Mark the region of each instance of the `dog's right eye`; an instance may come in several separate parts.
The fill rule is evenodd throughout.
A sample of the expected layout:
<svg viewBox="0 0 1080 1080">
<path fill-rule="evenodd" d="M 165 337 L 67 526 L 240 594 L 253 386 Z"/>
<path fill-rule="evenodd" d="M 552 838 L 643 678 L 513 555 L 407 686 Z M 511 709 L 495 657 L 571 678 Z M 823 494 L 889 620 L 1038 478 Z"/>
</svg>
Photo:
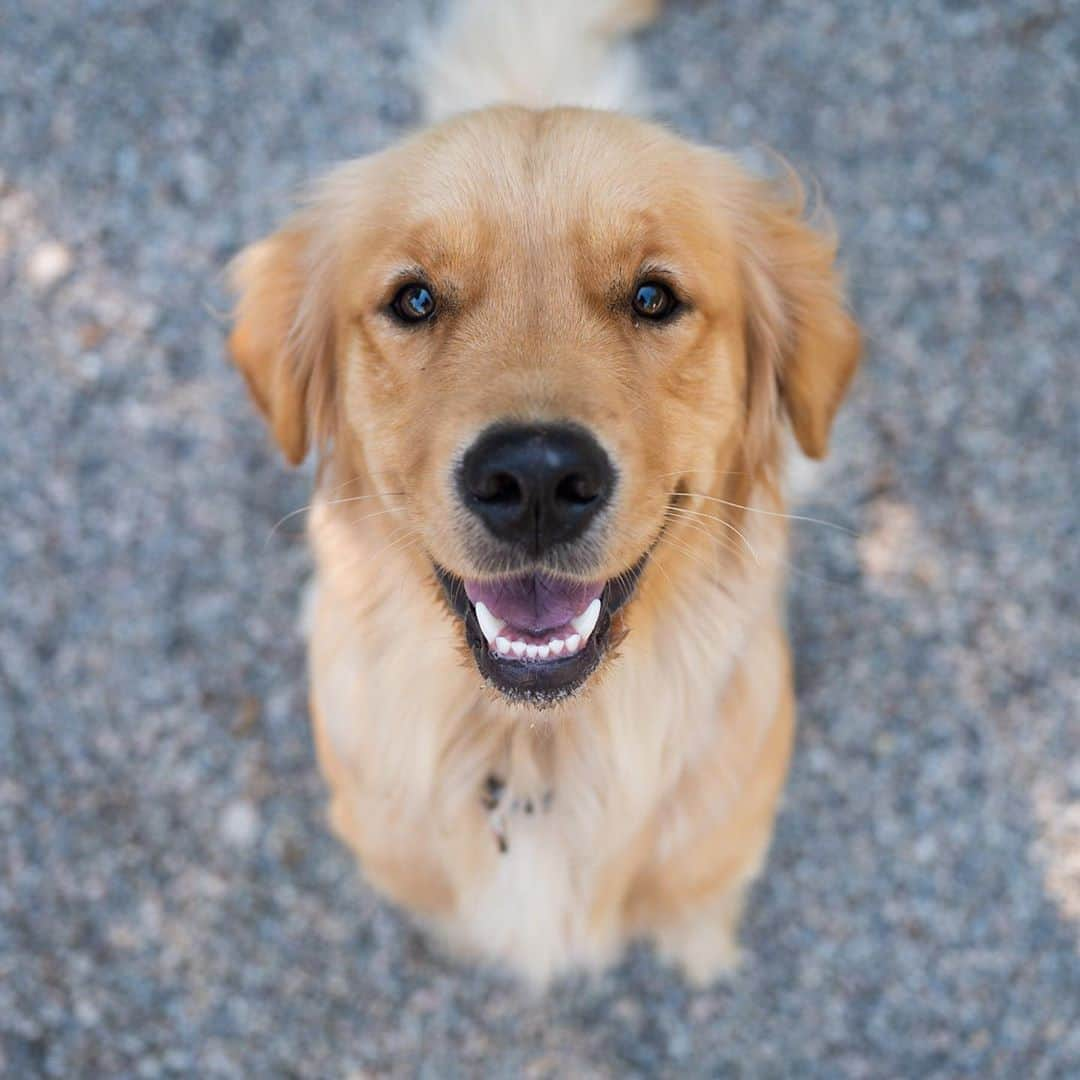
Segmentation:
<svg viewBox="0 0 1080 1080">
<path fill-rule="evenodd" d="M 410 324 L 415 324 L 428 320 L 434 315 L 436 308 L 435 298 L 432 290 L 424 284 L 415 282 L 404 286 L 398 291 L 390 305 L 391 311 L 401 321 Z"/>
<path fill-rule="evenodd" d="M 635 314 L 653 322 L 661 322 L 668 318 L 678 309 L 679 305 L 673 292 L 666 284 L 658 281 L 646 281 L 637 286 L 632 301 L 632 307 Z"/>
</svg>

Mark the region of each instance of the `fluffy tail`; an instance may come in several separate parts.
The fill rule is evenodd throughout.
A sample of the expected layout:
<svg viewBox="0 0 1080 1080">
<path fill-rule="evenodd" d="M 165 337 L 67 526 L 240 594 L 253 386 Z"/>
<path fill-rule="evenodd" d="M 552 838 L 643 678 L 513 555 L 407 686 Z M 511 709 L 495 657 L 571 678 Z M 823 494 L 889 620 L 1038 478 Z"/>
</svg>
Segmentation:
<svg viewBox="0 0 1080 1080">
<path fill-rule="evenodd" d="M 654 19 L 661 0 L 453 0 L 450 14 L 433 38 L 416 55 L 417 77 L 428 121 L 438 121 L 456 113 L 495 104 L 515 104 L 536 107 L 574 105 L 634 111 L 637 95 L 637 63 L 625 37 Z"/>
</svg>

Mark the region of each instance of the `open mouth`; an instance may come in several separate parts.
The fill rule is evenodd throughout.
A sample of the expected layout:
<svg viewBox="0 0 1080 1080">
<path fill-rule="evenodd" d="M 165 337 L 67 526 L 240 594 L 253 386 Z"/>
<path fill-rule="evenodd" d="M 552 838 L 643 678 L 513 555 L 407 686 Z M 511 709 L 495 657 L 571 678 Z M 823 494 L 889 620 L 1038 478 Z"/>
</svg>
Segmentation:
<svg viewBox="0 0 1080 1080">
<path fill-rule="evenodd" d="M 579 689 L 598 666 L 610 646 L 613 616 L 629 601 L 647 560 L 647 554 L 633 568 L 606 582 L 579 582 L 535 572 L 483 581 L 462 579 L 436 566 L 437 575 L 452 609 L 463 619 L 467 640 L 482 676 L 509 699 L 543 707 L 564 699 Z"/>
</svg>

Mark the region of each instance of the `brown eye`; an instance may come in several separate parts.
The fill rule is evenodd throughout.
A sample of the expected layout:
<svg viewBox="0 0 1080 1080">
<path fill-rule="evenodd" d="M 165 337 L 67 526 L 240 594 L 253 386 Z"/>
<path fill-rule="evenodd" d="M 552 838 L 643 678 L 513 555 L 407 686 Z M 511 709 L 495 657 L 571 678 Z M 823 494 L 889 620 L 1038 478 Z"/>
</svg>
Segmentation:
<svg viewBox="0 0 1080 1080">
<path fill-rule="evenodd" d="M 400 289 L 391 303 L 391 310 L 401 321 L 412 324 L 426 321 L 434 314 L 436 306 L 434 294 L 429 287 L 421 283 L 412 283 Z"/>
<path fill-rule="evenodd" d="M 645 282 L 637 286 L 632 303 L 633 311 L 641 317 L 654 321 L 660 321 L 673 314 L 678 305 L 675 296 L 667 286 L 659 282 Z"/>
</svg>

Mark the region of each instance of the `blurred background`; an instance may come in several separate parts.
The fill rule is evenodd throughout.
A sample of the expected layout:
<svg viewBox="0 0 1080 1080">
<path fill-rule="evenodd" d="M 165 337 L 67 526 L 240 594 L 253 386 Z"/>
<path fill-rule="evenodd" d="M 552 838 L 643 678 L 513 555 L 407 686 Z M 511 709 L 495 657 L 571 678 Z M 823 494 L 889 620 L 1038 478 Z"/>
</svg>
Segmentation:
<svg viewBox="0 0 1080 1080">
<path fill-rule="evenodd" d="M 272 527 L 306 502 L 311 477 L 283 468 L 224 353 L 223 264 L 287 213 L 297 187 L 336 161 L 388 145 L 417 120 L 403 61 L 425 4 L 417 2 L 39 2 L 6 0 L 0 16 L 0 1071 L 10 1076 L 958 1076 L 1080 1076 L 1080 722 L 1078 718 L 1078 446 L 1080 10 L 1069 0 L 928 0 L 891 6 L 846 0 L 673 0 L 641 43 L 658 114 L 687 135 L 736 148 L 774 147 L 820 182 L 843 237 L 842 256 L 867 343 L 866 364 L 841 422 L 828 480 L 807 510 L 857 534 L 797 524 L 791 604 L 802 721 L 793 774 L 769 866 L 745 920 L 746 965 L 735 983 L 695 994 L 643 949 L 595 983 L 572 980 L 539 1002 L 493 976 L 455 967 L 360 882 L 348 854 L 327 834 L 308 730 L 297 601 L 308 567 L 300 515 Z"/>
</svg>

